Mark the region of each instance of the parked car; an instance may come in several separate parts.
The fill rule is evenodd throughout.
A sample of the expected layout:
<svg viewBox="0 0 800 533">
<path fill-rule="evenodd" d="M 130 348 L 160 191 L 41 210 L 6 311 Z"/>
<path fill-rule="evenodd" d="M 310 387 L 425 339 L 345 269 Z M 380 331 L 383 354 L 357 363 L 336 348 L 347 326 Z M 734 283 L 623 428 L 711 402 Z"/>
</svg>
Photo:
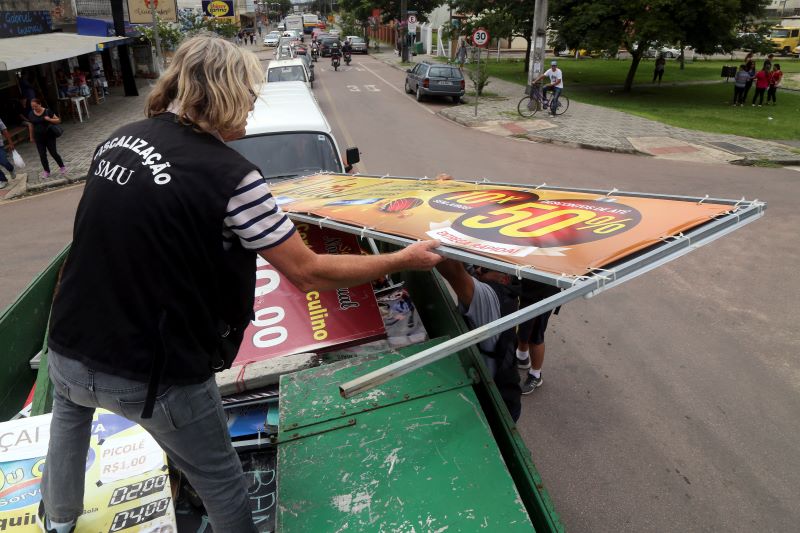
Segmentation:
<svg viewBox="0 0 800 533">
<path fill-rule="evenodd" d="M 345 37 L 351 41 L 352 49 L 353 53 L 368 54 L 366 43 L 362 37 L 358 36 L 351 36 L 353 35 Z"/>
<path fill-rule="evenodd" d="M 263 40 L 263 45 L 266 46 L 273 47 L 277 46 L 281 36 L 280 32 L 274 31 L 266 35 Z"/>
<path fill-rule="evenodd" d="M 407 70 L 405 85 L 405 93 L 414 93 L 418 102 L 425 96 L 448 96 L 452 98 L 453 102 L 458 103 L 465 93 L 465 81 L 461 70 L 457 67 L 452 65 L 434 64 L 423 62 Z"/>
<path fill-rule="evenodd" d="M 313 84 L 310 70 L 307 67 L 305 60 L 300 58 L 294 58 L 296 59 L 276 60 L 270 62 L 267 68 L 266 75 L 266 83 L 297 81 L 301 81 L 311 88 Z"/>
<path fill-rule="evenodd" d="M 658 48 L 652 47 L 647 50 L 644 54 L 648 57 L 654 58 L 660 55 L 667 59 L 676 58 L 680 56 L 681 50 L 677 48 L 669 46 L 665 46 Z"/>
</svg>

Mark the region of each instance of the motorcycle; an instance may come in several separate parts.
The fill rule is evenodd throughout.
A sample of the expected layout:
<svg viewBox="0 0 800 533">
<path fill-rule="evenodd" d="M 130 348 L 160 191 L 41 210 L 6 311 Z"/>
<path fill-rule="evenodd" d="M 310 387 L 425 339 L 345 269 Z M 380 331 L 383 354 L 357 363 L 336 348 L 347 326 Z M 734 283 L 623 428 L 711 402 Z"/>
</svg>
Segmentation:
<svg viewBox="0 0 800 533">
<path fill-rule="evenodd" d="M 312 61 L 317 62 L 319 57 L 319 47 L 314 42 L 311 49 L 311 53 Z"/>
<path fill-rule="evenodd" d="M 351 61 L 351 52 L 347 51 L 343 52 L 345 64 L 349 66 Z"/>
<path fill-rule="evenodd" d="M 337 54 L 333 54 L 331 57 L 331 63 L 334 68 L 335 71 L 338 71 L 338 67 L 340 66 L 340 56 Z"/>
</svg>

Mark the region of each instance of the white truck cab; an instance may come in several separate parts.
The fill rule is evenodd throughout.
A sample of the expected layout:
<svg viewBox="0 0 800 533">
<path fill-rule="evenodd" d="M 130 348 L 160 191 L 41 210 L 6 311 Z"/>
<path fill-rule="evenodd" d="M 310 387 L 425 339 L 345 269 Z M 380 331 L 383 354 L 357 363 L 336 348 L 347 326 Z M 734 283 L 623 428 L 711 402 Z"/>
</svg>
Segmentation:
<svg viewBox="0 0 800 533">
<path fill-rule="evenodd" d="M 348 148 L 343 162 L 331 128 L 309 88 L 301 81 L 289 81 L 280 83 L 266 83 L 260 93 L 247 123 L 245 137 L 228 143 L 232 147 L 258 166 L 268 182 L 321 172 L 347 173 L 361 158 L 357 147 Z"/>
</svg>

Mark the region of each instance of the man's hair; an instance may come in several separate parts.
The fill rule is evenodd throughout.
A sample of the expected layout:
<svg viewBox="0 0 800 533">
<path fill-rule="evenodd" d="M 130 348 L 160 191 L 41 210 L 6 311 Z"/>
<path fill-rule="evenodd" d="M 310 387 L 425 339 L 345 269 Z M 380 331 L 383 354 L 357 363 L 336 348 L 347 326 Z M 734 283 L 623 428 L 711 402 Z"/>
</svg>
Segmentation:
<svg viewBox="0 0 800 533">
<path fill-rule="evenodd" d="M 253 53 L 242 49 L 227 41 L 211 35 L 199 35 L 185 41 L 177 50 L 171 64 L 158 81 L 147 99 L 145 114 L 149 117 L 165 112 L 172 101 L 176 101 L 180 109 L 179 120 L 184 123 L 192 123 L 200 129 L 209 132 L 235 131 L 243 128 L 253 104 L 254 95 L 258 94 L 264 81 L 264 74 L 259 61 Z"/>
</svg>

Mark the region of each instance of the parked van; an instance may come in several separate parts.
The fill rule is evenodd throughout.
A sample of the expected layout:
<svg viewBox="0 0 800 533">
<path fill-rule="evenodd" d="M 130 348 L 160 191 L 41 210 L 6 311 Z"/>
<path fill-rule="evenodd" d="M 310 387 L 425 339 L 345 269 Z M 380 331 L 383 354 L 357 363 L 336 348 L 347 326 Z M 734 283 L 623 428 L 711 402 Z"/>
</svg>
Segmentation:
<svg viewBox="0 0 800 533">
<path fill-rule="evenodd" d="M 348 148 L 344 163 L 330 126 L 309 89 L 302 81 L 265 84 L 248 119 L 245 136 L 228 144 L 260 168 L 266 180 L 278 180 L 321 172 L 348 173 L 360 159 L 358 148 Z"/>
<path fill-rule="evenodd" d="M 789 55 L 793 53 L 796 47 L 800 46 L 800 16 L 796 17 L 789 17 L 782 19 L 781 24 L 770 29 L 770 39 L 776 48 L 776 51 L 782 55 Z"/>
<path fill-rule="evenodd" d="M 313 74 L 308 67 L 305 61 L 299 58 L 274 60 L 269 63 L 266 73 L 266 83 L 298 81 L 305 83 L 310 89 L 313 85 Z"/>
</svg>

